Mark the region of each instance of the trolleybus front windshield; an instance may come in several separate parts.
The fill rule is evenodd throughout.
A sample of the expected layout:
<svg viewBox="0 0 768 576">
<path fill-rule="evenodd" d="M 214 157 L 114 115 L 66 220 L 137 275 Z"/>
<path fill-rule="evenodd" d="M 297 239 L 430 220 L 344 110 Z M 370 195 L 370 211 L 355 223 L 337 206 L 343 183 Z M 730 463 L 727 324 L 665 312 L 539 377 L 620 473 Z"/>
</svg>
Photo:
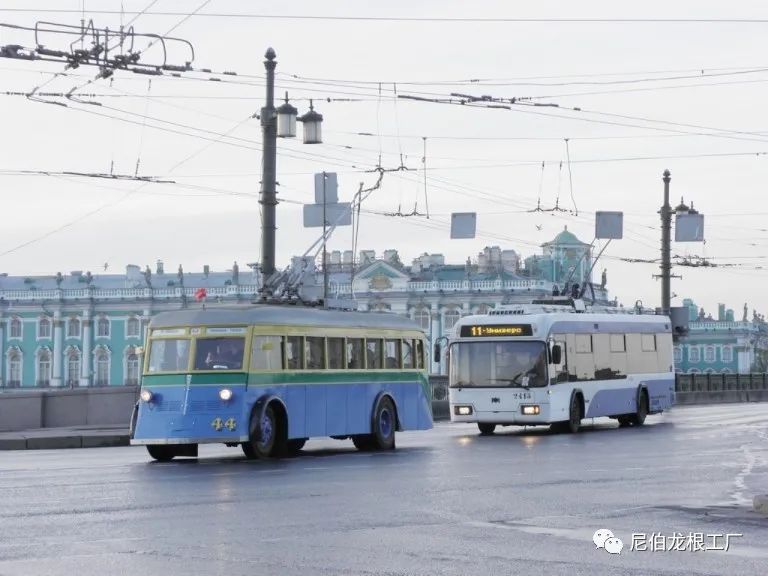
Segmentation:
<svg viewBox="0 0 768 576">
<path fill-rule="evenodd" d="M 148 370 L 150 373 L 159 372 L 187 372 L 189 363 L 190 341 L 188 338 L 182 339 L 164 339 L 156 339 L 151 342 L 149 357 Z"/>
<path fill-rule="evenodd" d="M 196 348 L 194 366 L 194 370 L 242 370 L 245 344 L 245 339 L 242 337 L 219 337 L 215 338 L 198 338 L 196 341 Z"/>
<path fill-rule="evenodd" d="M 494 342 L 459 342 L 452 345 L 450 351 L 450 387 L 458 388 L 467 387 L 543 387 L 547 385 L 546 368 L 547 360 L 545 343 L 538 341 L 496 341 Z"/>
</svg>

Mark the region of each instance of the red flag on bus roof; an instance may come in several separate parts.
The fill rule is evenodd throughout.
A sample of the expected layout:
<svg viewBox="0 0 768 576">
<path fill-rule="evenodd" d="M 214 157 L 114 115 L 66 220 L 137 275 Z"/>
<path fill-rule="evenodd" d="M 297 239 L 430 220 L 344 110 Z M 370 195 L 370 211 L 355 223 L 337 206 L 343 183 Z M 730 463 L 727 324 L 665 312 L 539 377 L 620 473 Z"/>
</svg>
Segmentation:
<svg viewBox="0 0 768 576">
<path fill-rule="evenodd" d="M 206 288 L 202 287 L 196 290 L 195 294 L 195 298 L 197 301 L 201 301 L 207 297 L 207 292 Z"/>
</svg>

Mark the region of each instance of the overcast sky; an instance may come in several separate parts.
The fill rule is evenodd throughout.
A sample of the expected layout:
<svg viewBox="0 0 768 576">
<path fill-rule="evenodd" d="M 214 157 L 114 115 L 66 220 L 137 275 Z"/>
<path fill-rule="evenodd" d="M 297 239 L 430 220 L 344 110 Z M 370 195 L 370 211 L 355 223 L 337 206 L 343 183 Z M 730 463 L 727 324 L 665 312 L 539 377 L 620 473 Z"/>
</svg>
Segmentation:
<svg viewBox="0 0 768 576">
<path fill-rule="evenodd" d="M 767 22 L 568 22 L 555 19 L 768 19 L 765 2 L 649 1 L 626 8 L 615 2 L 400 1 L 370 2 L 211 0 L 171 33 L 194 44 L 194 68 L 237 72 L 240 77 L 195 73 L 151 79 L 127 72 L 82 86 L 97 75 L 93 66 L 65 72 L 61 64 L 0 59 L 0 92 L 17 91 L 66 92 L 77 86 L 101 107 L 48 96 L 66 107 L 6 95 L 1 96 L 0 183 L 4 201 L 0 245 L 0 272 L 19 275 L 79 270 L 122 272 L 126 264 L 151 265 L 161 258 L 169 269 L 201 270 L 205 263 L 218 270 L 260 259 L 259 204 L 261 137 L 258 120 L 250 118 L 264 103 L 263 54 L 269 45 L 277 51 L 277 87 L 304 114 L 312 97 L 323 116 L 324 144 L 303 146 L 300 139 L 278 142 L 279 198 L 278 217 L 277 258 L 280 266 L 309 247 L 319 231 L 302 227 L 300 203 L 313 200 L 313 173 L 325 170 L 339 173 L 340 199 L 349 201 L 361 182 L 372 185 L 380 155 L 383 168 L 406 166 L 411 170 L 385 174 L 381 187 L 364 203 L 359 249 L 397 249 L 406 264 L 422 252 L 443 253 L 449 262 L 462 263 L 490 244 L 529 256 L 566 226 L 585 242 L 593 240 L 595 210 L 619 210 L 625 212 L 625 238 L 610 244 L 596 270 L 608 269 L 608 288 L 625 304 L 659 305 L 658 265 L 622 262 L 619 258 L 658 259 L 660 239 L 658 210 L 663 197 L 662 171 L 670 169 L 673 206 L 683 197 L 705 215 L 706 244 L 673 244 L 673 254 L 709 257 L 719 268 L 675 267 L 673 305 L 688 296 L 715 314 L 717 302 L 726 302 L 740 317 L 743 304 L 764 311 L 768 228 L 765 188 L 768 165 L 768 122 L 764 117 L 768 97 Z M 138 32 L 164 34 L 184 18 L 151 12 L 193 13 L 204 1 L 144 0 L 5 0 L 0 7 L 0 22 L 29 26 L 40 20 L 79 25 L 83 9 L 96 26 L 116 29 L 150 7 L 132 23 Z M 394 98 L 406 95 L 445 99 L 453 92 L 560 105 L 483 109 Z M 17 170 L 132 174 L 137 173 L 176 182 L 147 185 L 68 176 L 19 175 Z M 478 237 L 472 240 L 449 240 L 448 224 L 451 211 L 477 211 Z M 0 28 L 0 44 L 34 45 L 33 33 Z M 392 17 L 396 19 L 264 19 L 264 15 Z M 351 249 L 351 228 L 343 228 L 333 237 L 328 249 Z M 168 62 L 181 64 L 190 58 L 181 45 L 168 46 Z M 65 49 L 70 41 L 49 33 L 38 40 L 52 49 Z M 430 217 L 390 217 L 372 213 L 427 213 Z M 157 44 L 143 56 L 149 60 L 162 57 Z M 424 191 L 423 136 L 426 140 L 427 187 Z M 568 211 L 526 212 L 537 207 L 552 209 L 556 205 Z"/>
</svg>

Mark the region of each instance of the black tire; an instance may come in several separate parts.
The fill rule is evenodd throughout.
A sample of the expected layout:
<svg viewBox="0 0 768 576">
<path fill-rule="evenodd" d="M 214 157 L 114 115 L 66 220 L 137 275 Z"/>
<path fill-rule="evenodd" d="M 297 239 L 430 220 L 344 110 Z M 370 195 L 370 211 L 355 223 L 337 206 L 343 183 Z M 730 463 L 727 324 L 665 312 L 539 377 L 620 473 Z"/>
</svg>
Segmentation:
<svg viewBox="0 0 768 576">
<path fill-rule="evenodd" d="M 372 451 L 375 447 L 372 435 L 368 434 L 362 435 L 356 435 L 352 436 L 352 440 L 355 447 L 357 449 L 360 451 Z"/>
<path fill-rule="evenodd" d="M 495 432 L 496 424 L 492 423 L 477 423 L 478 429 L 479 427 L 480 434 L 484 436 L 491 435 Z"/>
<path fill-rule="evenodd" d="M 286 452 L 289 454 L 296 454 L 301 451 L 305 444 L 307 440 L 306 438 L 300 438 L 298 439 L 292 439 L 287 441 L 286 446 Z"/>
<path fill-rule="evenodd" d="M 620 416 L 617 418 L 619 425 L 619 427 L 627 427 L 631 425 L 631 416 Z"/>
<path fill-rule="evenodd" d="M 372 440 L 374 448 L 381 450 L 391 450 L 395 448 L 395 433 L 397 425 L 397 418 L 394 404 L 388 396 L 381 398 L 376 407 L 376 411 L 373 418 L 373 427 Z"/>
<path fill-rule="evenodd" d="M 261 422 L 258 421 L 258 410 L 253 410 L 249 424 L 250 436 L 249 441 L 242 444 L 243 453 L 250 459 L 257 458 L 265 459 L 282 456 L 286 452 L 287 438 L 287 423 L 270 403 L 261 414 Z M 257 431 L 261 432 L 257 440 Z"/>
<path fill-rule="evenodd" d="M 176 455 L 176 451 L 173 446 L 165 445 L 147 445 L 146 447 L 149 454 L 154 460 L 161 462 L 167 462 L 172 460 Z"/>
<path fill-rule="evenodd" d="M 573 394 L 571 398 L 569 412 L 569 419 L 566 421 L 556 423 L 555 430 L 559 432 L 564 432 L 574 434 L 578 432 L 580 428 L 582 415 L 581 408 L 581 397 L 577 394 Z"/>
<path fill-rule="evenodd" d="M 630 416 L 629 421 L 635 426 L 641 426 L 643 425 L 648 414 L 648 397 L 647 392 L 644 388 L 640 393 L 638 403 L 637 410 L 635 414 Z"/>
</svg>

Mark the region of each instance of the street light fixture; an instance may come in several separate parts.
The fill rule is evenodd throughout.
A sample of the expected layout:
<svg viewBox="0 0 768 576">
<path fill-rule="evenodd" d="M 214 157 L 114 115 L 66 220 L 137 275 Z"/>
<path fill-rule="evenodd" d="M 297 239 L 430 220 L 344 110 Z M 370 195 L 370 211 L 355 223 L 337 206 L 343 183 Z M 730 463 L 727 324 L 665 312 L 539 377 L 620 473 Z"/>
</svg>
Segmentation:
<svg viewBox="0 0 768 576">
<path fill-rule="evenodd" d="M 323 120 L 323 116 L 315 111 L 314 111 L 312 99 L 310 102 L 310 111 L 297 119 L 304 124 L 304 144 L 317 144 L 322 143 L 321 126 Z"/>
<path fill-rule="evenodd" d="M 276 179 L 277 137 L 293 138 L 296 134 L 296 120 L 304 122 L 304 144 L 317 144 L 322 142 L 321 135 L 322 116 L 314 110 L 310 99 L 310 111 L 300 118 L 296 117 L 297 111 L 289 102 L 286 94 L 285 103 L 278 108 L 274 108 L 274 76 L 277 62 L 275 52 L 271 47 L 266 51 L 264 64 L 266 71 L 266 99 L 265 106 L 261 108 L 260 118 L 262 130 L 263 143 L 261 188 L 259 202 L 262 206 L 262 254 L 261 265 L 263 278 L 261 291 L 264 299 L 270 294 L 267 285 L 270 278 L 275 272 L 275 242 L 276 222 L 275 209 L 277 204 L 276 189 Z"/>
<path fill-rule="evenodd" d="M 288 95 L 286 91 L 284 104 L 278 107 L 276 111 L 277 117 L 277 136 L 281 138 L 292 138 L 296 136 L 296 131 L 297 109 L 290 104 L 288 100 Z"/>
</svg>

